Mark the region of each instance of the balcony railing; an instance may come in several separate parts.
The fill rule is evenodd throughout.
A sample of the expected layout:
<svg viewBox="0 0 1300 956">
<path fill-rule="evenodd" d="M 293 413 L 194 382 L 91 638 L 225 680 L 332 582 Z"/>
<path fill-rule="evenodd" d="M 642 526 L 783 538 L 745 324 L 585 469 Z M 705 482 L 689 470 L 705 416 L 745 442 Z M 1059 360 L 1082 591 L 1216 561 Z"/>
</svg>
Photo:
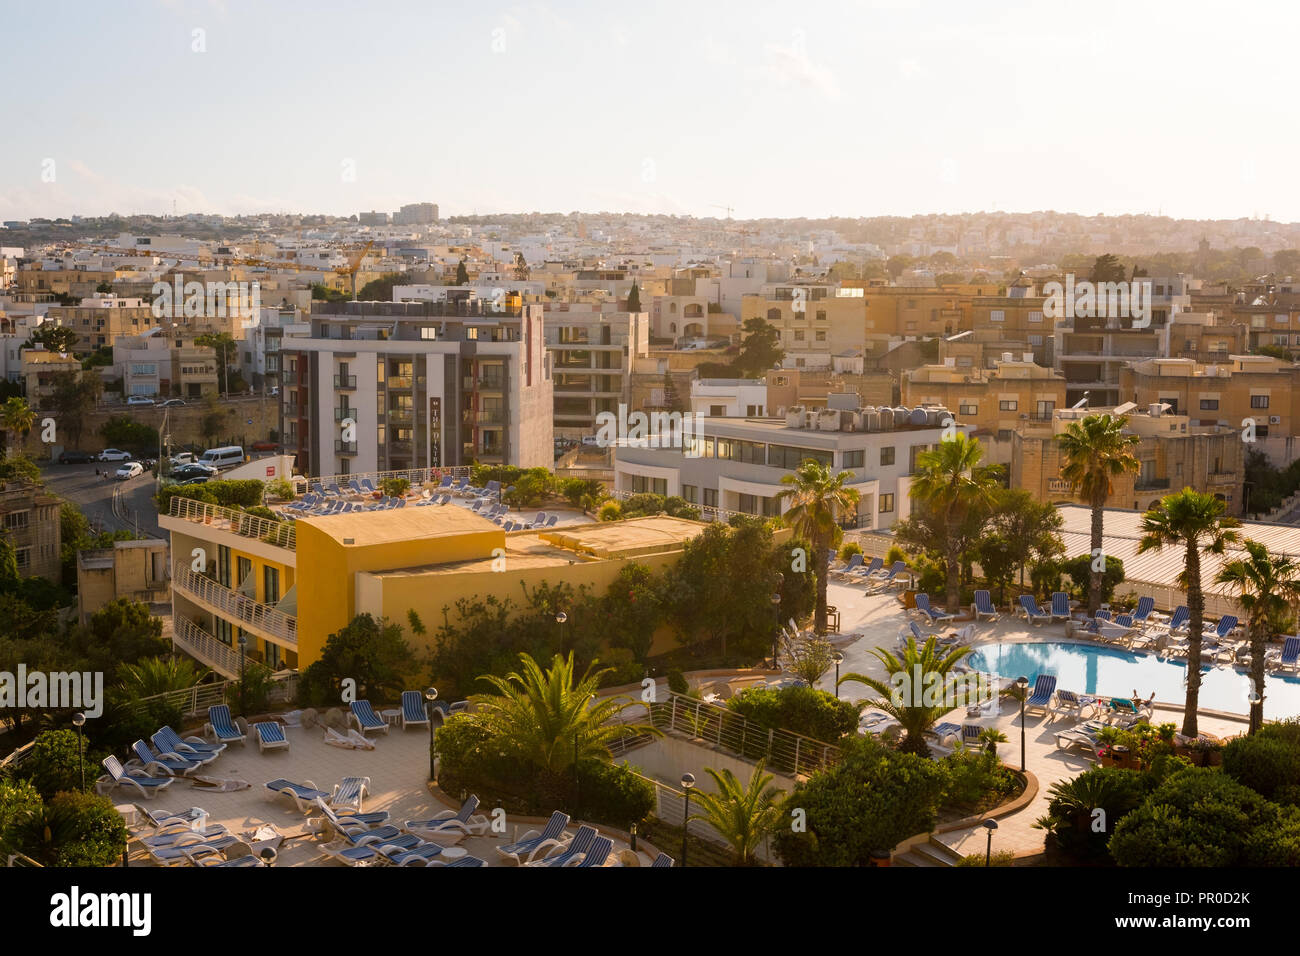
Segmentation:
<svg viewBox="0 0 1300 956">
<path fill-rule="evenodd" d="M 346 419 L 351 419 L 355 422 L 358 414 L 358 410 L 349 406 L 334 408 L 334 421 L 341 422 Z"/>
<path fill-rule="evenodd" d="M 351 455 L 358 455 L 358 446 L 356 442 L 345 442 L 337 439 L 334 443 L 334 449 L 336 454 Z"/>
<path fill-rule="evenodd" d="M 463 412 L 463 423 L 469 425 L 500 425 L 505 424 L 507 419 L 506 412 L 502 409 L 478 410 L 468 409 Z"/>
<path fill-rule="evenodd" d="M 206 576 L 193 571 L 185 562 L 177 561 L 173 568 L 173 586 L 218 615 L 281 645 L 293 650 L 297 650 L 296 619 L 269 605 L 258 602 L 219 584 Z"/>
<path fill-rule="evenodd" d="M 296 542 L 294 527 L 291 522 L 279 522 L 216 505 L 174 495 L 170 501 L 169 516 L 207 525 L 244 537 L 257 540 L 290 550 L 295 550 Z"/>
<path fill-rule="evenodd" d="M 408 425 L 412 423 L 413 417 L 413 411 L 410 409 L 390 409 L 387 414 L 389 423 L 401 425 L 403 424 Z"/>
<path fill-rule="evenodd" d="M 1134 486 L 1135 490 L 1166 490 L 1170 488 L 1171 482 L 1169 478 L 1143 477 L 1139 477 L 1135 482 Z"/>
<path fill-rule="evenodd" d="M 411 389 L 413 386 L 413 376 L 389 376 L 387 380 L 387 387 L 390 389 Z"/>
<path fill-rule="evenodd" d="M 238 678 L 240 671 L 240 661 L 241 655 L 237 649 L 221 641 L 188 619 L 178 616 L 175 620 L 173 636 L 173 644 L 226 677 L 232 679 Z M 254 663 L 247 655 L 243 655 L 245 668 Z"/>
<path fill-rule="evenodd" d="M 356 375 L 333 375 L 333 383 L 335 388 L 356 389 Z"/>
</svg>

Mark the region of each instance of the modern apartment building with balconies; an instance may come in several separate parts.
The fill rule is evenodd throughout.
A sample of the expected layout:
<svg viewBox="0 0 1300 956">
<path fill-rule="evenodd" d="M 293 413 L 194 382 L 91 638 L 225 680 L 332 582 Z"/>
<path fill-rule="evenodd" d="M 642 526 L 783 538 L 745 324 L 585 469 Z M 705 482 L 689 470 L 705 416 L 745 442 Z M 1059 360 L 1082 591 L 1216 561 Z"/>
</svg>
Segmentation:
<svg viewBox="0 0 1300 956">
<path fill-rule="evenodd" d="M 545 312 L 545 338 L 554 376 L 554 428 L 556 434 L 575 438 L 595 434 L 597 417 L 602 411 L 617 414 L 619 404 L 631 404 L 631 372 L 636 359 L 649 355 L 650 313 L 607 310 L 592 304 L 564 303 L 556 305 L 547 304 Z"/>
<path fill-rule="evenodd" d="M 310 336 L 286 338 L 281 343 L 282 443 L 297 453 L 299 469 L 305 473 L 338 474 L 482 463 L 549 467 L 553 462 L 551 364 L 544 344 L 542 305 L 522 303 L 515 295 L 496 302 L 468 295 L 437 302 L 366 302 L 314 303 L 310 319 Z"/>
</svg>

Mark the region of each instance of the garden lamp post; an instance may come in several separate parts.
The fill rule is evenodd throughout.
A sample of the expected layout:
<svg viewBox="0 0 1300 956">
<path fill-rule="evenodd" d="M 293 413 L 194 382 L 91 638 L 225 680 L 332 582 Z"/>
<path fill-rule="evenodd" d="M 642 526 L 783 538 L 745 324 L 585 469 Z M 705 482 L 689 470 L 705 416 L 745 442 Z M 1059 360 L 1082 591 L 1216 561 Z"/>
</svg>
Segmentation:
<svg viewBox="0 0 1300 956">
<path fill-rule="evenodd" d="M 839 695 L 839 689 L 840 666 L 844 659 L 843 653 L 839 651 L 835 651 L 832 656 L 835 666 L 835 696 L 838 701 Z"/>
<path fill-rule="evenodd" d="M 1029 682 L 1028 678 L 1022 675 L 1016 680 L 1015 685 L 1019 691 L 1020 709 L 1021 751 L 1021 771 L 1024 772 L 1026 768 L 1026 744 L 1025 721 L 1025 704 Z"/>
<path fill-rule="evenodd" d="M 690 793 L 695 784 L 695 777 L 689 773 L 684 773 L 681 778 L 681 784 L 684 794 L 683 833 L 681 859 L 683 868 L 686 864 L 687 852 L 687 831 L 689 816 Z"/>
<path fill-rule="evenodd" d="M 85 791 L 84 761 L 84 725 L 86 720 L 86 716 L 83 712 L 78 712 L 73 715 L 72 720 L 78 731 L 79 757 L 79 766 L 81 786 L 82 791 Z"/>
<path fill-rule="evenodd" d="M 240 687 L 239 691 L 240 709 L 240 717 L 245 716 L 245 709 L 246 705 L 245 696 L 245 670 L 247 637 L 242 632 L 238 639 L 238 644 L 240 652 Z"/>
<path fill-rule="evenodd" d="M 561 647 L 563 647 L 563 641 L 564 625 L 568 619 L 567 613 L 562 610 L 555 615 L 555 619 L 559 630 L 559 642 Z"/>
<path fill-rule="evenodd" d="M 779 607 L 782 599 L 780 594 L 774 592 L 771 596 L 770 600 L 778 617 L 773 637 L 773 644 L 772 661 L 774 670 L 778 669 L 777 661 L 778 657 L 778 644 L 781 631 L 781 627 L 779 619 Z"/>
<path fill-rule="evenodd" d="M 987 834 L 986 858 L 985 867 L 991 866 L 991 843 L 994 832 L 998 829 L 998 825 L 995 820 L 989 819 L 983 822 L 983 826 L 986 828 Z"/>
<path fill-rule="evenodd" d="M 434 703 L 439 695 L 436 687 L 428 686 L 423 692 L 426 703 L 426 713 L 429 720 L 430 736 L 429 742 L 430 780 L 436 779 L 435 768 L 434 734 L 433 719 Z"/>
</svg>

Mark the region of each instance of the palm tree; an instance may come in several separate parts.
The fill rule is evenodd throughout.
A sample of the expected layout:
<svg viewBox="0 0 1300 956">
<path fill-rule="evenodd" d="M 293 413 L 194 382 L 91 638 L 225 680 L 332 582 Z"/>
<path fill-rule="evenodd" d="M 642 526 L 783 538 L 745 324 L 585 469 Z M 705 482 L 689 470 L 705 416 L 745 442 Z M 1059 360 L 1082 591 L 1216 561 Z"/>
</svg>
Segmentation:
<svg viewBox="0 0 1300 956">
<path fill-rule="evenodd" d="M 134 664 L 123 664 L 118 673 L 122 689 L 133 699 L 139 699 L 173 691 L 188 689 L 199 683 L 208 672 L 199 668 L 191 659 L 178 657 L 154 657 L 141 660 Z"/>
<path fill-rule="evenodd" d="M 946 610 L 955 614 L 960 602 L 961 526 L 973 509 L 990 506 L 999 483 L 1000 466 L 982 466 L 983 448 L 979 441 L 959 432 L 955 437 L 941 441 L 938 447 L 917 456 L 917 469 L 912 479 L 910 495 L 942 518 L 945 526 Z"/>
<path fill-rule="evenodd" d="M 774 775 L 763 772 L 764 760 L 759 760 L 752 772 L 748 785 L 743 785 L 731 770 L 717 771 L 711 768 L 704 768 L 716 785 L 716 793 L 697 792 L 696 801 L 702 812 L 692 814 L 690 819 L 701 820 L 710 824 L 735 850 L 739 865 L 751 865 L 754 861 L 754 854 L 759 842 L 778 825 L 782 814 L 780 803 L 782 791 L 771 784 Z"/>
<path fill-rule="evenodd" d="M 1197 735 L 1204 600 L 1201 578 L 1201 554 L 1223 554 L 1228 544 L 1238 540 L 1236 519 L 1226 515 L 1224 502 L 1210 495 L 1185 488 L 1180 492 L 1168 494 L 1142 516 L 1143 536 L 1139 543 L 1138 554 L 1161 550 L 1166 546 L 1183 546 L 1186 551 L 1184 565 L 1179 582 L 1186 592 L 1190 616 L 1189 625 L 1186 705 L 1182 733 L 1193 738 Z"/>
<path fill-rule="evenodd" d="M 20 397 L 10 397 L 0 408 L 0 428 L 5 434 L 5 441 L 0 448 L 0 458 L 8 453 L 9 441 L 9 436 L 17 433 L 25 436 L 29 433 L 35 422 L 35 413 L 24 399 Z"/>
<path fill-rule="evenodd" d="M 520 653 L 521 672 L 513 671 L 505 676 L 483 675 L 480 679 L 491 684 L 499 694 L 476 696 L 476 710 L 467 716 L 491 735 L 503 754 L 557 776 L 584 759 L 610 759 L 608 745 L 624 737 L 659 733 L 653 726 L 617 720 L 625 709 L 641 705 L 624 699 L 609 698 L 592 703 L 602 676 L 613 669 L 607 668 L 593 672 L 590 666 L 581 676 L 576 678 L 572 651 L 566 657 L 556 654 L 545 672 L 528 653 Z"/>
<path fill-rule="evenodd" d="M 1246 615 L 1251 651 L 1250 677 L 1254 688 L 1250 710 L 1249 734 L 1254 734 L 1262 726 L 1265 679 L 1265 662 L 1266 644 L 1273 635 L 1273 620 L 1300 603 L 1300 563 L 1286 556 L 1271 556 L 1263 543 L 1246 539 L 1244 547 L 1247 557 L 1226 563 L 1215 578 L 1215 583 L 1236 588 L 1238 601 Z"/>
<path fill-rule="evenodd" d="M 1102 553 L 1105 504 L 1113 489 L 1112 480 L 1128 472 L 1137 472 L 1142 465 L 1130 450 L 1140 442 L 1139 436 L 1123 433 L 1128 418 L 1105 413 L 1089 415 L 1078 421 L 1072 421 L 1057 438 L 1064 463 L 1060 471 L 1062 477 L 1072 482 L 1077 494 L 1091 505 L 1091 553 L 1094 558 Z M 1098 572 L 1095 559 L 1090 578 L 1088 613 L 1093 614 L 1100 608 L 1104 567 Z"/>
<path fill-rule="evenodd" d="M 814 551 L 817 586 L 815 629 L 819 635 L 827 630 L 827 592 L 830 552 L 841 535 L 840 522 L 849 515 L 855 513 L 860 493 L 855 489 L 845 487 L 845 482 L 853 479 L 852 473 L 846 470 L 832 476 L 830 468 L 813 459 L 805 459 L 793 473 L 782 476 L 781 483 L 791 486 L 777 493 L 776 499 L 791 502 L 782 518 L 796 535 L 809 541 Z"/>
<path fill-rule="evenodd" d="M 839 685 L 851 681 L 865 684 L 881 696 L 867 705 L 883 711 L 898 721 L 905 735 L 899 746 L 899 750 L 928 756 L 929 749 L 923 735 L 934 722 L 955 706 L 947 701 L 953 700 L 959 678 L 949 673 L 952 667 L 971 651 L 972 647 L 959 647 L 945 654 L 938 651 L 936 638 L 932 635 L 922 647 L 918 647 L 914 638 L 909 637 L 902 656 L 898 657 L 884 648 L 877 648 L 872 652 L 884 665 L 886 676 L 884 680 L 852 672 L 841 677 Z M 915 686 L 919 674 L 921 686 Z"/>
</svg>

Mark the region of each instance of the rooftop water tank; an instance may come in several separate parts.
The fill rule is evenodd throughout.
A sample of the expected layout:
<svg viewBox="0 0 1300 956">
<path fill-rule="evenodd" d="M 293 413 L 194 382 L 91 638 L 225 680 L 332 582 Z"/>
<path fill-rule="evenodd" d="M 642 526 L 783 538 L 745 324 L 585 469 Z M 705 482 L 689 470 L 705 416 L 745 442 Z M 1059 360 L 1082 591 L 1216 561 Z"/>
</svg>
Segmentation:
<svg viewBox="0 0 1300 956">
<path fill-rule="evenodd" d="M 880 427 L 882 431 L 890 431 L 894 429 L 894 411 L 892 407 L 886 406 L 881 406 L 878 411 L 880 423 Z"/>
<path fill-rule="evenodd" d="M 927 410 L 923 408 L 917 407 L 911 411 L 909 419 L 910 424 L 914 426 L 923 426 L 927 424 L 929 420 L 929 416 Z"/>
</svg>

